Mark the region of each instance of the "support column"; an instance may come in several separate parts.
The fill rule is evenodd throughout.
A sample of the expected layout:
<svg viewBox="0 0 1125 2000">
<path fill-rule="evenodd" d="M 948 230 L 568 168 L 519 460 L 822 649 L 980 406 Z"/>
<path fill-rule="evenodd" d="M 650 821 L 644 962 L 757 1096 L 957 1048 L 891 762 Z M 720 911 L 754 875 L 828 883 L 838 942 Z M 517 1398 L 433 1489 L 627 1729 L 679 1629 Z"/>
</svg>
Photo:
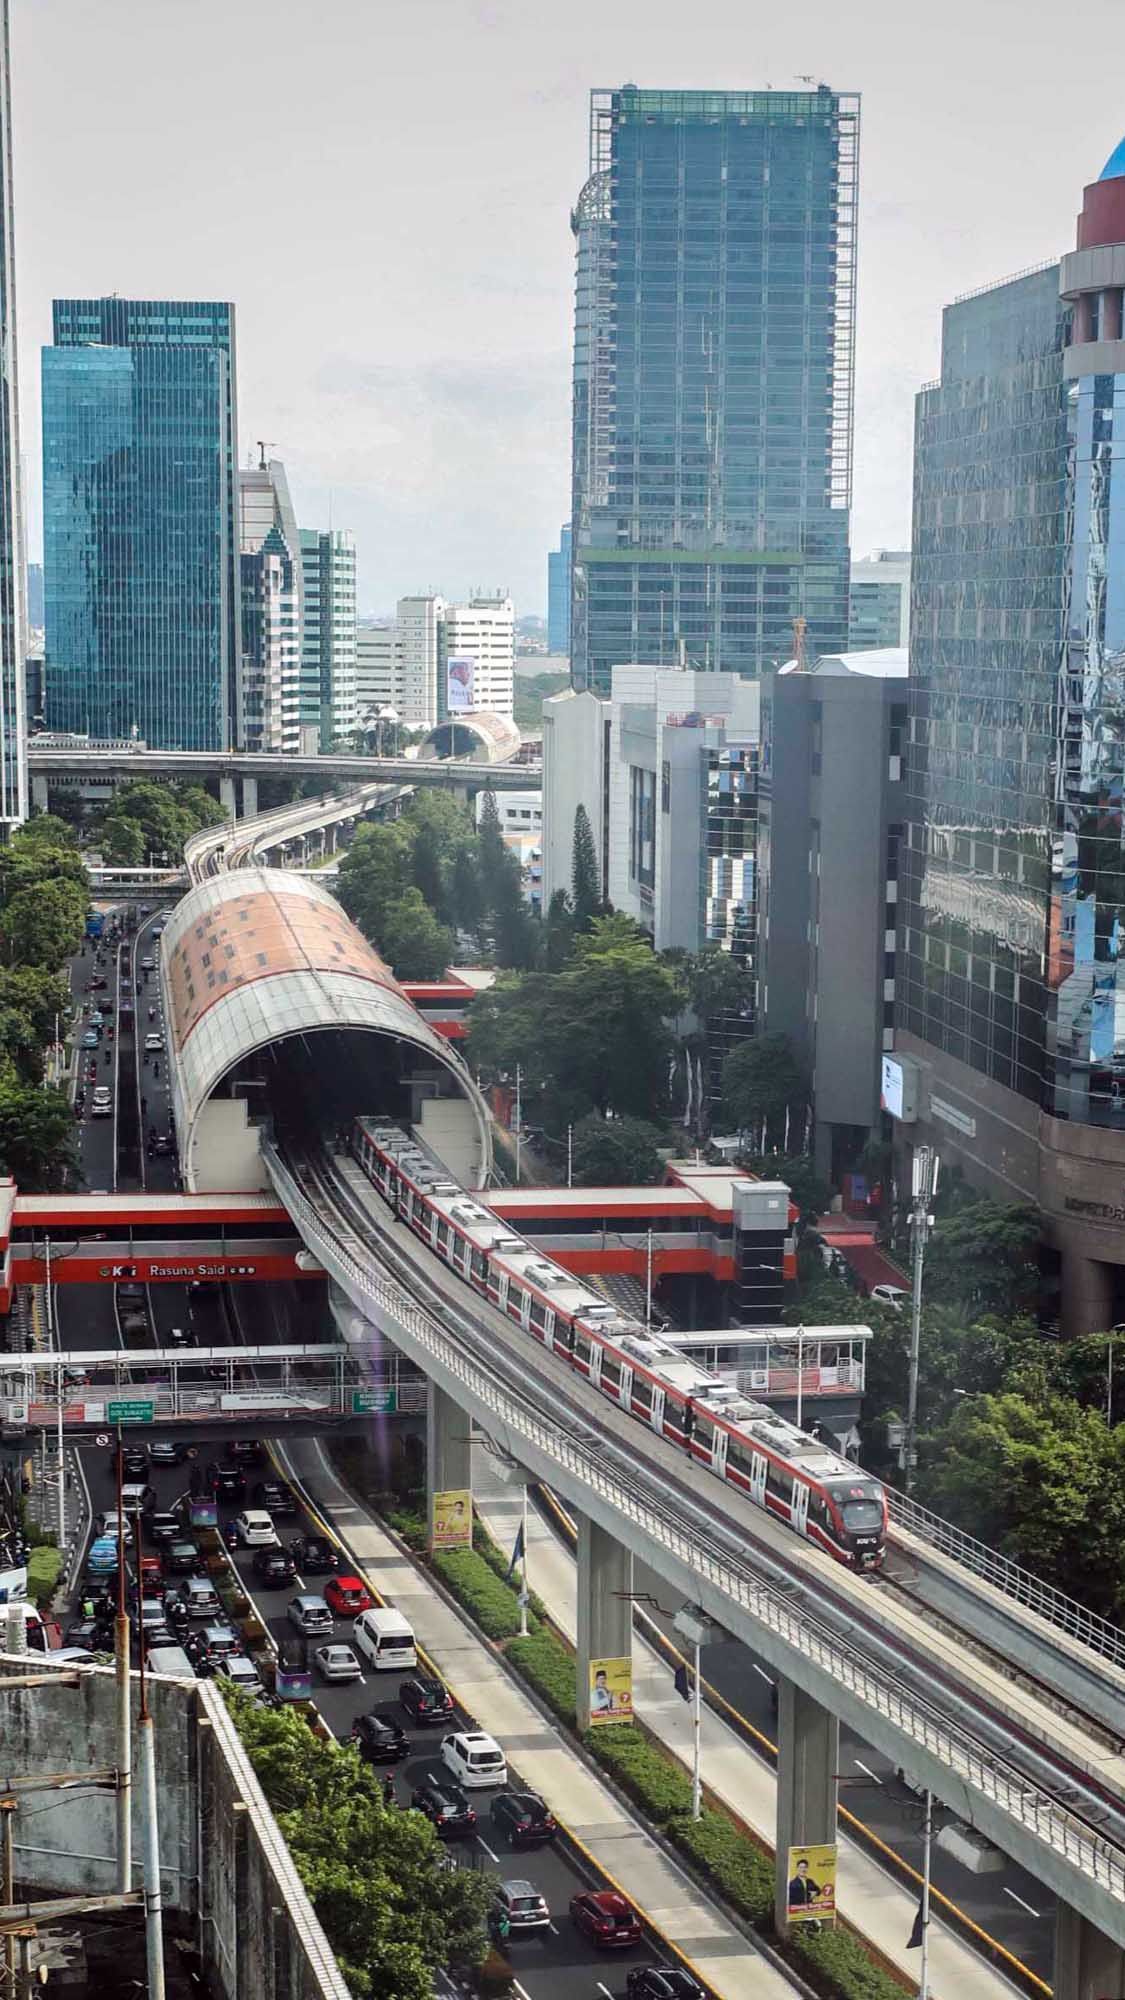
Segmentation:
<svg viewBox="0 0 1125 2000">
<path fill-rule="evenodd" d="M 242 817 L 247 818 L 255 817 L 258 812 L 258 779 L 253 776 L 243 776 L 241 780 L 242 808 Z"/>
<path fill-rule="evenodd" d="M 632 1658 L 632 1618 L 633 1558 L 631 1552 L 597 1524 L 579 1514 L 577 1556 L 577 1623 L 576 1692 L 577 1724 L 580 1731 L 590 1727 L 592 1662 Z"/>
<path fill-rule="evenodd" d="M 219 797 L 221 806 L 225 816 L 233 822 L 237 817 L 236 784 L 234 777 L 229 775 L 221 775 L 219 781 Z"/>
<path fill-rule="evenodd" d="M 1087 1257 L 1063 1248 L 1061 1323 L 1063 1334 L 1069 1337 L 1108 1330 L 1114 1324 L 1115 1267 L 1098 1259 Z"/>
<path fill-rule="evenodd" d="M 471 1417 L 438 1384 L 429 1381 L 427 1399 L 426 1468 L 430 1547 L 471 1546 L 472 1511 L 471 1490 Z"/>
<path fill-rule="evenodd" d="M 1054 2000 L 1121 2000 L 1125 1993 L 1125 1956 L 1120 1948 L 1071 1907 L 1059 1901 L 1056 1915 L 1053 1987 Z"/>
<path fill-rule="evenodd" d="M 836 1842 L 839 1721 L 789 1678 L 778 1677 L 778 1739 L 775 1880 L 775 1925 L 780 1936 L 787 1930 L 790 1847 Z"/>
</svg>

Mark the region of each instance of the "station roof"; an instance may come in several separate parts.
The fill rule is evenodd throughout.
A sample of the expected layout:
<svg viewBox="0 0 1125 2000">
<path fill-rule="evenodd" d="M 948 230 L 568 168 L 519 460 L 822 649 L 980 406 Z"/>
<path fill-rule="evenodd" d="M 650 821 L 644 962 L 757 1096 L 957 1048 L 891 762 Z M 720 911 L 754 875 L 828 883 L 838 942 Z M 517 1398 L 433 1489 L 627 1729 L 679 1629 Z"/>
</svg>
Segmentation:
<svg viewBox="0 0 1125 2000">
<path fill-rule="evenodd" d="M 430 746 L 440 756 L 448 753 L 455 731 L 464 731 L 474 742 L 473 761 L 492 763 L 509 762 L 520 748 L 521 738 L 519 729 L 511 717 L 488 711 L 467 711 L 452 714 L 436 725 L 419 748 L 420 759 Z"/>
</svg>

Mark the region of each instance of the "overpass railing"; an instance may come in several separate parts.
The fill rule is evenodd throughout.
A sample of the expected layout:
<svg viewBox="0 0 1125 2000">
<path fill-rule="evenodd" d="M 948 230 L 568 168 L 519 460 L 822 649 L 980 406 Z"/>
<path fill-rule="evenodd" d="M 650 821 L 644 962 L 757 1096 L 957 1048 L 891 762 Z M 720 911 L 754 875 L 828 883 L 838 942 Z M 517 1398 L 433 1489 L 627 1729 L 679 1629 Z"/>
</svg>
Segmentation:
<svg viewBox="0 0 1125 2000">
<path fill-rule="evenodd" d="M 463 1346 L 464 1321 L 457 1340 L 399 1284 L 353 1256 L 336 1233 L 340 1224 L 317 1209 L 271 1142 L 263 1142 L 263 1153 L 280 1194 L 301 1232 L 337 1280 L 358 1300 L 395 1319 L 422 1353 L 432 1358 L 492 1422 L 532 1447 L 538 1457 L 567 1475 L 570 1483 L 597 1495 L 615 1513 L 776 1638 L 922 1750 L 931 1753 L 958 1778 L 1125 1907 L 1125 1854 L 1017 1771 L 990 1754 L 968 1734 L 923 1699 L 873 1667 L 868 1660 L 725 1551 L 695 1525 L 688 1529 L 670 1501 L 661 1503 L 656 1479 L 629 1478 L 598 1459 L 593 1450 L 536 1409 L 527 1393 L 508 1387 L 494 1364 L 478 1359 Z"/>
</svg>

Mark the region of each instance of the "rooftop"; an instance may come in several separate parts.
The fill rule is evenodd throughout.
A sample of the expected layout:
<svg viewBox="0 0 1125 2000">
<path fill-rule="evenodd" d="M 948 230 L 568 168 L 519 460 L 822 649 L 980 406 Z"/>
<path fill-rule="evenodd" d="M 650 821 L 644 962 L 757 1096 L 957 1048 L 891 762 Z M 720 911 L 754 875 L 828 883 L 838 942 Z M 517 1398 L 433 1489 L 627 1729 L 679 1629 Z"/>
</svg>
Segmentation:
<svg viewBox="0 0 1125 2000">
<path fill-rule="evenodd" d="M 889 647 L 829 655 L 821 655 L 803 669 L 806 673 L 839 676 L 849 675 L 882 679 L 906 679 L 909 672 L 908 648 L 902 647 Z M 797 659 L 792 659 L 779 670 L 785 674 L 797 673 L 802 670 Z"/>
<path fill-rule="evenodd" d="M 1123 137 L 1109 157 L 1098 179 L 1103 181 L 1125 176 L 1125 137 Z"/>
</svg>

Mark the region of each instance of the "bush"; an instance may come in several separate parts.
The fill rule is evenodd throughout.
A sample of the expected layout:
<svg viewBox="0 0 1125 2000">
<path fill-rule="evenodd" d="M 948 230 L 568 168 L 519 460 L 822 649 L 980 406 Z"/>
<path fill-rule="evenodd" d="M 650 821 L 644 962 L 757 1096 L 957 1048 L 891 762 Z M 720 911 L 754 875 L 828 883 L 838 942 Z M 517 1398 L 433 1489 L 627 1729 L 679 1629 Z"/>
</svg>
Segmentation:
<svg viewBox="0 0 1125 2000">
<path fill-rule="evenodd" d="M 58 1581 L 62 1566 L 62 1554 L 56 1547 L 43 1544 L 31 1550 L 27 1563 L 28 1593 L 34 1604 L 41 1610 L 49 1603 Z"/>
<path fill-rule="evenodd" d="M 555 1714 L 571 1729 L 576 1725 L 576 1679 L 574 1658 L 552 1631 L 541 1627 L 524 1638 L 516 1638 L 505 1648 L 505 1656 L 527 1679 L 545 1699 Z"/>
<path fill-rule="evenodd" d="M 488 1637 L 494 1639 L 509 1638 L 519 1633 L 520 1615 L 516 1592 L 499 1579 L 480 1555 L 468 1548 L 435 1552 L 432 1561 L 433 1569 L 468 1611 Z"/>
<path fill-rule="evenodd" d="M 668 1829 L 676 1844 L 742 1915 L 759 1928 L 771 1924 L 774 1899 L 774 1873 L 772 1861 L 723 1813 L 706 1809 L 700 1821 L 680 1818 Z"/>
<path fill-rule="evenodd" d="M 859 1939 L 846 1930 L 839 1928 L 811 1932 L 803 1927 L 795 1927 L 789 1940 L 792 1953 L 802 1962 L 797 1967 L 820 1991 L 844 1994 L 847 2000 L 901 2000 L 905 1984 L 877 1962 Z"/>
<path fill-rule="evenodd" d="M 685 1772 L 645 1738 L 634 1725 L 600 1726 L 588 1732 L 585 1741 L 597 1759 L 611 1774 L 625 1791 L 657 1825 L 664 1827 L 676 1816 L 691 1812 L 691 1783 Z"/>
</svg>

